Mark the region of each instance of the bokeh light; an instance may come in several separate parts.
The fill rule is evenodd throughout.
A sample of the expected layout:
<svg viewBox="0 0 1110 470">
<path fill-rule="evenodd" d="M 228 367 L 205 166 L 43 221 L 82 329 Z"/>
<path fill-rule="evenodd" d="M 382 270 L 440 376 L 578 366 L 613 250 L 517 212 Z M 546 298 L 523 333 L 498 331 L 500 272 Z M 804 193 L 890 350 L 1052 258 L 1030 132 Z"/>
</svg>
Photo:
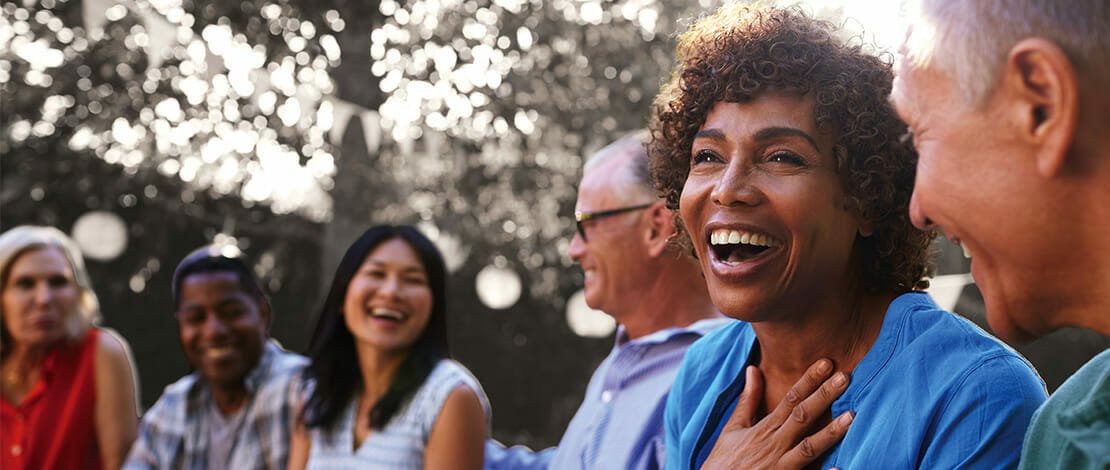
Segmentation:
<svg viewBox="0 0 1110 470">
<path fill-rule="evenodd" d="M 604 312 L 590 308 L 586 302 L 584 290 L 579 290 L 570 297 L 567 303 L 565 318 L 570 329 L 578 336 L 590 338 L 603 338 L 612 335 L 617 326 L 615 319 Z"/>
<path fill-rule="evenodd" d="M 501 310 L 511 307 L 519 300 L 522 290 L 522 285 L 519 277 L 516 272 L 510 269 L 492 264 L 482 269 L 477 275 L 475 281 L 475 287 L 479 298 L 483 304 L 492 309 Z"/>
<path fill-rule="evenodd" d="M 122 218 L 113 213 L 105 211 L 91 211 L 79 217 L 72 228 L 71 236 L 81 249 L 84 256 L 88 258 L 100 261 L 110 261 L 121 255 L 126 250 L 128 239 L 127 228 Z"/>
</svg>

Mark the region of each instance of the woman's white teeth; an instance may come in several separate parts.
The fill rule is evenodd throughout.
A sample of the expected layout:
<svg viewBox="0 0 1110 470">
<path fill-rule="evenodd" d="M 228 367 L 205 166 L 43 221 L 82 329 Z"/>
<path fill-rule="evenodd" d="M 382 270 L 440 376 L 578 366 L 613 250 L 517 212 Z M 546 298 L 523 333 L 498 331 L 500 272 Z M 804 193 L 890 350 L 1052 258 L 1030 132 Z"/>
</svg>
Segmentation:
<svg viewBox="0 0 1110 470">
<path fill-rule="evenodd" d="M 965 257 L 965 258 L 969 259 L 973 258 L 969 250 L 966 245 L 965 245 L 961 243 L 959 245 L 961 248 Z"/>
<path fill-rule="evenodd" d="M 771 247 L 778 246 L 779 242 L 768 235 L 727 229 L 719 229 L 710 232 L 710 241 L 711 245 L 721 245 L 742 244 L 766 247 Z"/>
<path fill-rule="evenodd" d="M 397 311 L 388 309 L 380 308 L 375 308 L 371 311 L 371 315 L 375 317 L 379 317 L 388 318 L 396 320 L 404 320 L 404 315 Z"/>
</svg>

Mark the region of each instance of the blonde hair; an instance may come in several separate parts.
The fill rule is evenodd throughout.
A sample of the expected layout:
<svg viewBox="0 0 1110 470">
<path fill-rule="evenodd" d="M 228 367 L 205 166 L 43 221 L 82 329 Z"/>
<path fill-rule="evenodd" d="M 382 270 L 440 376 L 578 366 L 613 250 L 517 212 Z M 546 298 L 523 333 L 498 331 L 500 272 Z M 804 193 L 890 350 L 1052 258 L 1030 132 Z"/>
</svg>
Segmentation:
<svg viewBox="0 0 1110 470">
<path fill-rule="evenodd" d="M 12 266 L 19 257 L 32 250 L 50 247 L 58 249 L 68 261 L 78 292 L 77 308 L 72 311 L 64 312 L 65 317 L 63 321 L 66 338 L 70 341 L 78 341 L 99 317 L 99 303 L 94 291 L 79 248 L 73 240 L 56 228 L 44 226 L 17 226 L 0 235 L 0 293 L 6 287 Z M 2 305 L 0 305 L 0 357 L 9 353 L 7 345 L 10 341 L 10 335 L 3 321 Z"/>
<path fill-rule="evenodd" d="M 1105 0 L 909 0 L 906 11 L 910 24 L 902 55 L 916 68 L 934 67 L 960 86 L 965 104 L 975 106 L 982 104 L 994 89 L 1009 52 L 1015 44 L 1025 38 L 1038 37 L 1051 41 L 1065 51 L 1080 76 L 1089 78 L 1098 83 L 1110 83 L 1110 7 Z"/>
</svg>

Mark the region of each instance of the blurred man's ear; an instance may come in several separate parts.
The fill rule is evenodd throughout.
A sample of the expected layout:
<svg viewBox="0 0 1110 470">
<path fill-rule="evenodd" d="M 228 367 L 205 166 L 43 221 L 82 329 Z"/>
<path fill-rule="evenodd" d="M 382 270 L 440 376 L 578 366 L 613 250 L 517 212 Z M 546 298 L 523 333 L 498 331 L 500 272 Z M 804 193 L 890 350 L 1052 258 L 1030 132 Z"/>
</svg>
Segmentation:
<svg viewBox="0 0 1110 470">
<path fill-rule="evenodd" d="M 1042 176 L 1051 177 L 1059 175 L 1065 167 L 1075 136 L 1079 111 L 1079 82 L 1074 66 L 1063 50 L 1053 42 L 1040 38 L 1029 38 L 1018 42 L 1010 51 L 1000 84 L 1001 91 L 1012 105 L 1006 107 L 1013 110 L 1016 121 L 1020 126 L 1022 140 L 1035 147 L 1036 169 Z"/>
<path fill-rule="evenodd" d="M 649 229 L 647 233 L 647 244 L 649 248 L 649 256 L 653 257 L 657 257 L 666 252 L 669 241 L 675 232 L 674 219 L 674 214 L 670 210 L 666 208 L 662 200 L 658 200 L 645 210 L 649 221 Z"/>
</svg>

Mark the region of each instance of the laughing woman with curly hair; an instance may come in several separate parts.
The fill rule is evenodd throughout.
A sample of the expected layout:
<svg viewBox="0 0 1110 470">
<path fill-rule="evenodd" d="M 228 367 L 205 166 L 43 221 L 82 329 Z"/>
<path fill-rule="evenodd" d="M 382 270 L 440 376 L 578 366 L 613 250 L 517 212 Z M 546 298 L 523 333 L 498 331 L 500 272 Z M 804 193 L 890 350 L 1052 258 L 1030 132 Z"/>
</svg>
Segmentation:
<svg viewBox="0 0 1110 470">
<path fill-rule="evenodd" d="M 896 468 L 1011 467 L 1016 465 L 1026 424 L 1046 393 L 1033 368 L 1017 354 L 969 322 L 938 307 L 922 290 L 928 285 L 930 234 L 914 230 L 907 215 L 917 155 L 903 137 L 906 130 L 887 101 L 892 82 L 891 65 L 843 40 L 834 26 L 795 9 L 728 6 L 697 22 L 679 39 L 677 68 L 656 99 L 650 147 L 653 176 L 666 205 L 679 214 L 684 240 L 699 260 L 714 304 L 726 315 L 741 320 L 702 339 L 690 349 L 672 389 L 666 409 L 667 468 L 737 468 L 800 467 L 814 461 L 843 468 Z"/>
</svg>

